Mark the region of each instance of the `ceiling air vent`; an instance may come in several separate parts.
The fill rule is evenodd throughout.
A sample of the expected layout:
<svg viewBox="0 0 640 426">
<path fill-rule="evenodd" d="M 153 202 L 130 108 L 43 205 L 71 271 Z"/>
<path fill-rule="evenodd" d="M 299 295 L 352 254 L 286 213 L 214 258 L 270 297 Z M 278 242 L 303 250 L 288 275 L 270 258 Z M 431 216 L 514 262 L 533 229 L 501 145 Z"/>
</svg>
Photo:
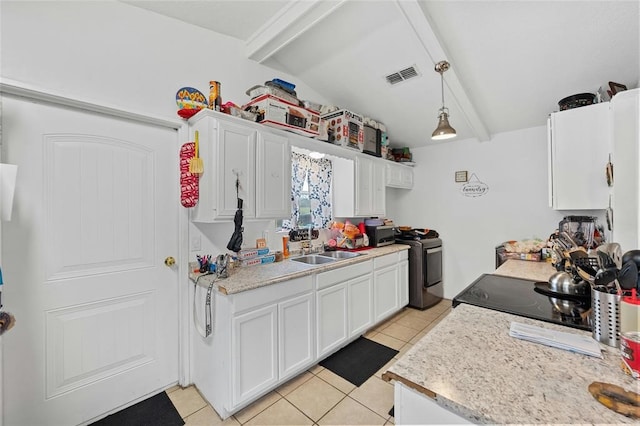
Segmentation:
<svg viewBox="0 0 640 426">
<path fill-rule="evenodd" d="M 409 67 L 388 75 L 385 78 L 388 83 L 392 85 L 396 84 L 415 77 L 419 76 L 419 72 L 415 66 Z"/>
</svg>

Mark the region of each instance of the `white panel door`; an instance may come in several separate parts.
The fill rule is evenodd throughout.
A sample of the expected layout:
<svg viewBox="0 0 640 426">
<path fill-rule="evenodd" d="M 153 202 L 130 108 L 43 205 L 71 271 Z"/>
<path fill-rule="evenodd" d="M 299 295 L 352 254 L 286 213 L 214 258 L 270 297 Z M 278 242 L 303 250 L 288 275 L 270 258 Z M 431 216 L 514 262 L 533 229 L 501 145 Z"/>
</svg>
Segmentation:
<svg viewBox="0 0 640 426">
<path fill-rule="evenodd" d="M 177 382 L 178 376 L 178 291 L 176 271 L 164 265 L 164 258 L 177 255 L 178 200 L 177 195 L 177 135 L 175 131 L 106 116 L 5 97 L 3 101 L 3 159 L 19 165 L 13 221 L 3 223 L 2 248 L 5 307 L 17 317 L 17 325 L 3 337 L 4 387 L 4 423 L 9 425 L 76 424 L 85 422 Z"/>
<path fill-rule="evenodd" d="M 348 311 L 349 319 L 348 323 L 349 331 L 349 338 L 363 334 L 373 323 L 373 305 L 372 274 L 368 274 L 348 281 Z"/>
<path fill-rule="evenodd" d="M 273 304 L 260 309 L 237 316 L 232 319 L 232 359 L 231 357 L 233 407 L 236 407 L 276 383 L 278 379 L 277 344 L 277 305 Z"/>
<path fill-rule="evenodd" d="M 304 367 L 311 364 L 315 355 L 314 349 L 313 306 L 313 293 L 309 293 L 278 304 L 278 335 L 279 381 L 298 372 Z"/>
<path fill-rule="evenodd" d="M 380 321 L 398 310 L 400 305 L 397 272 L 397 266 L 395 265 L 379 269 L 374 272 L 374 314 L 375 322 Z"/>
<path fill-rule="evenodd" d="M 256 131 L 246 127 L 220 121 L 218 127 L 218 148 L 217 155 L 218 173 L 214 178 L 217 182 L 218 206 L 217 212 L 219 218 L 227 218 L 231 219 L 235 216 L 237 209 L 237 197 L 243 199 L 243 218 L 255 218 L 255 171 Z M 240 185 L 237 191 L 236 184 L 238 178 Z"/>
<path fill-rule="evenodd" d="M 317 291 L 316 297 L 317 333 L 317 346 L 318 358 L 322 358 L 341 346 L 348 338 L 347 295 L 347 288 L 345 283 L 340 283 L 328 288 Z"/>
<path fill-rule="evenodd" d="M 284 137 L 268 133 L 258 133 L 256 161 L 256 217 L 261 218 L 281 218 L 290 217 L 291 213 L 291 156 L 288 139 Z"/>
</svg>

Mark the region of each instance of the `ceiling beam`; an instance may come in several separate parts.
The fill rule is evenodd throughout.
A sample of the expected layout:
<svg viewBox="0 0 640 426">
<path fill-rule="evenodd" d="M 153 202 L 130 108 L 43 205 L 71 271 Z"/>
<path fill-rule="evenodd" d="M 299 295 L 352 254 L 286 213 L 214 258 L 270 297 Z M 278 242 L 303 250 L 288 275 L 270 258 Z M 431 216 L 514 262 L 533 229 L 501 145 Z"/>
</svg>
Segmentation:
<svg viewBox="0 0 640 426">
<path fill-rule="evenodd" d="M 440 42 L 438 37 L 417 0 L 395 0 L 396 3 L 402 15 L 417 38 L 425 53 L 434 65 L 439 61 L 446 60 L 451 63 L 446 54 L 445 50 Z M 456 103 L 474 134 L 479 141 L 486 141 L 490 140 L 490 135 L 484 123 L 478 114 L 474 106 L 463 87 L 455 71 L 455 63 L 453 63 L 450 69 L 443 76 L 445 84 L 449 89 Z"/>
<path fill-rule="evenodd" d="M 247 41 L 247 58 L 262 63 L 317 24 L 338 9 L 346 0 L 313 0 L 297 1 L 293 0 L 277 14 L 251 36 Z"/>
</svg>

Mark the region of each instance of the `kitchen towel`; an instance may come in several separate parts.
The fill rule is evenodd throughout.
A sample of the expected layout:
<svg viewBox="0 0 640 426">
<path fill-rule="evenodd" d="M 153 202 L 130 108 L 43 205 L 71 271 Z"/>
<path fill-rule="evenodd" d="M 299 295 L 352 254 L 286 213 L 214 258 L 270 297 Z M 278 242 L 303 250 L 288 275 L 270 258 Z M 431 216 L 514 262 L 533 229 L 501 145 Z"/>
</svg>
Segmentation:
<svg viewBox="0 0 640 426">
<path fill-rule="evenodd" d="M 319 363 L 322 366 L 333 372 L 356 386 L 360 386 L 395 356 L 398 351 L 363 337 L 361 337 L 340 350 Z"/>
<path fill-rule="evenodd" d="M 537 343 L 594 357 L 602 358 L 600 346 L 591 336 L 585 336 L 577 334 L 546 329 L 541 327 L 514 322 L 512 322 L 509 333 L 509 336 Z"/>
</svg>

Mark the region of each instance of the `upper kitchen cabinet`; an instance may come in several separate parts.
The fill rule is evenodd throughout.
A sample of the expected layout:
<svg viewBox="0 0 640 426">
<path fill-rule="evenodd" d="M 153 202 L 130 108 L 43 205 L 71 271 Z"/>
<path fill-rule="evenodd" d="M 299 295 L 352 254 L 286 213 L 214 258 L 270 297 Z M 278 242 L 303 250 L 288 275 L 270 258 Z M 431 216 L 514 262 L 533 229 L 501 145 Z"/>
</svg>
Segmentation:
<svg viewBox="0 0 640 426">
<path fill-rule="evenodd" d="M 609 188 L 606 181 L 605 171 L 611 149 L 609 103 L 601 103 L 552 113 L 548 120 L 549 189 L 549 206 L 556 210 L 598 210 L 607 208 L 609 200 Z"/>
<path fill-rule="evenodd" d="M 386 186 L 388 187 L 410 189 L 413 187 L 413 171 L 411 167 L 395 163 L 389 162 L 385 165 L 386 167 Z"/>
<path fill-rule="evenodd" d="M 358 156 L 354 160 L 338 158 L 333 161 L 334 180 L 335 184 L 333 190 L 333 212 L 335 217 L 354 217 L 385 216 L 385 168 L 383 162 Z"/>
<path fill-rule="evenodd" d="M 263 132 L 259 132 L 257 142 L 256 171 L 256 217 L 261 218 L 282 218 L 291 216 L 291 157 L 288 139 L 282 136 Z"/>
<path fill-rule="evenodd" d="M 238 197 L 243 200 L 243 217 L 249 219 L 253 218 L 264 219 L 287 217 L 290 213 L 290 159 L 288 138 L 260 130 L 256 126 L 248 125 L 209 110 L 203 110 L 189 121 L 191 137 L 193 140 L 195 131 L 199 131 L 199 151 L 204 163 L 204 171 L 200 178 L 199 201 L 193 211 L 192 220 L 196 222 L 232 221 L 238 208 Z"/>
<path fill-rule="evenodd" d="M 619 243 L 624 251 L 640 248 L 640 97 L 640 88 L 616 94 L 611 100 L 613 143 L 614 178 L 613 183 L 613 240 Z"/>
</svg>

